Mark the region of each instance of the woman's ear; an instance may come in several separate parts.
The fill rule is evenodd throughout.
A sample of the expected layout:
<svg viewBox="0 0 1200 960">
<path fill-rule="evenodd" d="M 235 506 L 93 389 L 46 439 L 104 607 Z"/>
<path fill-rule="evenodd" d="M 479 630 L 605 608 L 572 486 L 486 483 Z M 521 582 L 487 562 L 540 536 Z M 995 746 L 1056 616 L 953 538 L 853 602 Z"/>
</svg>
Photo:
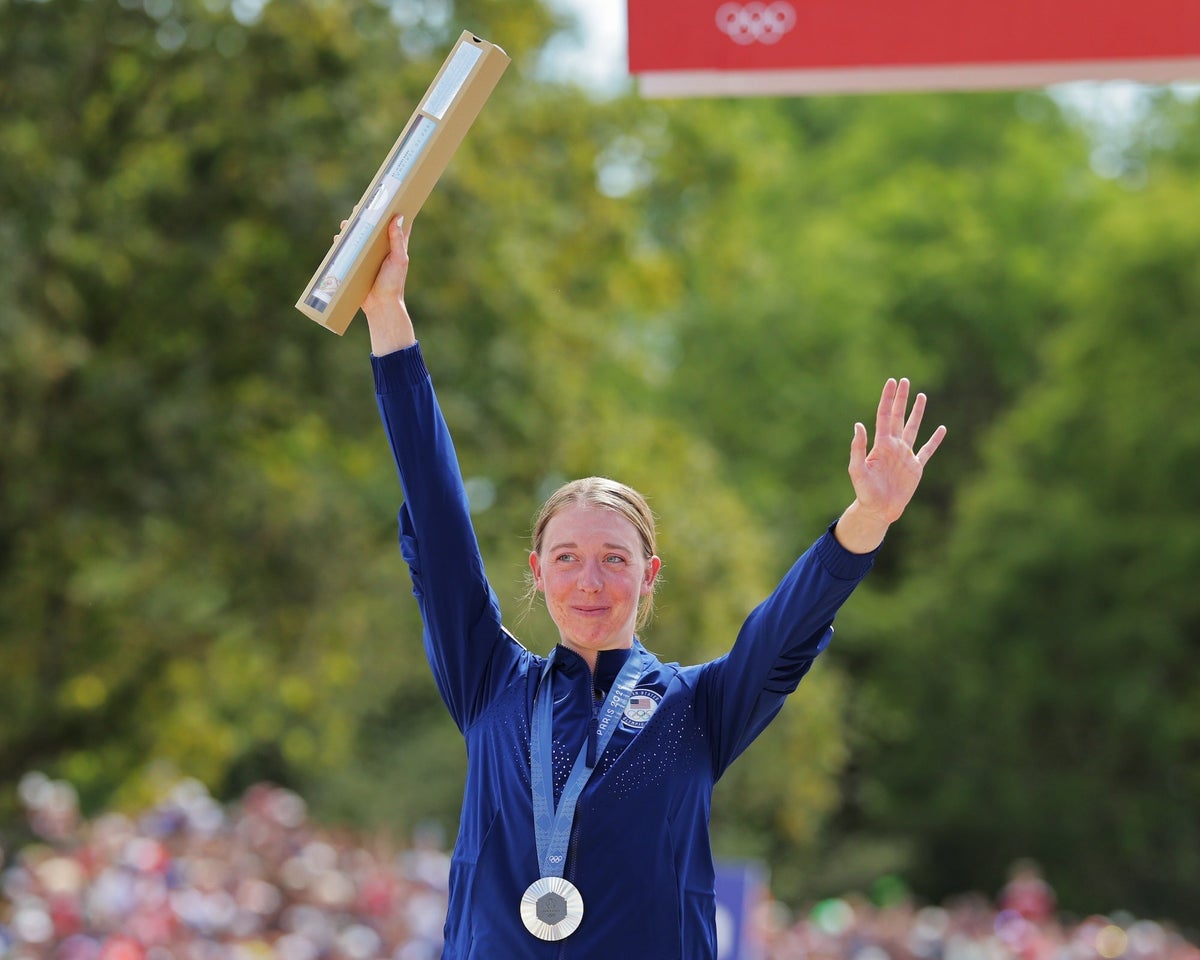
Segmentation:
<svg viewBox="0 0 1200 960">
<path fill-rule="evenodd" d="M 661 560 L 657 555 L 653 555 L 648 559 L 641 590 L 642 595 L 647 595 L 652 593 L 656 578 L 661 568 Z"/>
<path fill-rule="evenodd" d="M 544 591 L 544 587 L 541 572 L 541 568 L 540 559 L 536 551 L 531 551 L 529 558 L 529 563 L 533 576 L 533 584 L 536 591 Z"/>
</svg>

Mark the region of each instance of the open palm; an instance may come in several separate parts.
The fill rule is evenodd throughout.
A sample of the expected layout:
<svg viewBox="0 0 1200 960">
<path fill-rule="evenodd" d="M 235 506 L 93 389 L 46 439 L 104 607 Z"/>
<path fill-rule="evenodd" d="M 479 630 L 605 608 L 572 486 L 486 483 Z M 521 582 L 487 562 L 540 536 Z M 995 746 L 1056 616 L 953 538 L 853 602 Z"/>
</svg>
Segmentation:
<svg viewBox="0 0 1200 960">
<path fill-rule="evenodd" d="M 888 379 L 884 386 L 878 407 L 874 442 L 869 451 L 867 430 L 862 423 L 856 423 L 851 449 L 849 473 L 859 507 L 887 524 L 894 522 L 905 510 L 920 482 L 925 465 L 937 449 L 946 433 L 945 426 L 939 426 L 919 450 L 915 447 L 926 405 L 926 395 L 918 392 L 909 414 L 907 410 L 910 390 L 909 380 Z"/>
</svg>

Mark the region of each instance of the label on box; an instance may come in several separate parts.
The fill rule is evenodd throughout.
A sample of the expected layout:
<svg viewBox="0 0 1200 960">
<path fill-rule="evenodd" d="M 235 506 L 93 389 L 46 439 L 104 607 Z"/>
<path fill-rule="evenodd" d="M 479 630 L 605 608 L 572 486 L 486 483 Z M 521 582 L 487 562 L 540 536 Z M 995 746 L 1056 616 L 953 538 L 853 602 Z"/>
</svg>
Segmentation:
<svg viewBox="0 0 1200 960">
<path fill-rule="evenodd" d="M 439 119 L 443 118 L 446 111 L 464 85 L 472 69 L 483 53 L 480 48 L 465 43 L 460 45 L 451 58 L 434 87 L 429 93 L 422 108 L 425 112 Z"/>
</svg>

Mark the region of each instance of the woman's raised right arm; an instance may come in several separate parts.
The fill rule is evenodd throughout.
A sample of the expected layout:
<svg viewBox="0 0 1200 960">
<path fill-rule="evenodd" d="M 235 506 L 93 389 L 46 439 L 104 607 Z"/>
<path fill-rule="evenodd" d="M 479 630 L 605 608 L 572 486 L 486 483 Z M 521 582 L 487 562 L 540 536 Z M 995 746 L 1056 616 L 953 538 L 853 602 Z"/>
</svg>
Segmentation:
<svg viewBox="0 0 1200 960">
<path fill-rule="evenodd" d="M 389 227 L 391 250 L 363 307 L 370 325 L 373 367 L 378 405 L 405 495 L 399 518 L 401 549 L 412 575 L 413 591 L 423 616 L 425 649 L 437 686 L 456 723 L 464 732 L 486 708 L 492 696 L 514 679 L 521 656 L 529 656 L 501 627 L 499 603 L 486 578 L 453 443 L 435 396 L 403 297 L 408 265 L 408 231 L 395 221 Z"/>
</svg>

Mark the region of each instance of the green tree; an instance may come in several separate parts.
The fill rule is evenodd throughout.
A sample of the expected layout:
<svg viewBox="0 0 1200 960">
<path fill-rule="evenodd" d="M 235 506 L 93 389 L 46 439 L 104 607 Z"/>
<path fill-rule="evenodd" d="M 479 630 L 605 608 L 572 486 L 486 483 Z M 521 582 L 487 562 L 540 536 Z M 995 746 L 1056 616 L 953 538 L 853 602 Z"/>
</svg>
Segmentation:
<svg viewBox="0 0 1200 960">
<path fill-rule="evenodd" d="M 945 559 L 908 585 L 902 595 L 912 614 L 886 669 L 880 669 L 864 691 L 880 718 L 866 799 L 876 821 L 917 840 L 922 880 L 938 892 L 1001 880 L 1008 862 L 1024 854 L 1041 860 L 1066 905 L 1081 911 L 1122 907 L 1189 920 L 1196 916 L 1200 837 L 1194 814 L 1200 791 L 1194 759 L 1200 746 L 1200 719 L 1195 700 L 1200 609 L 1192 582 L 1200 561 L 1200 432 L 1189 415 L 1200 332 L 1200 212 L 1192 179 L 1160 169 L 1147 187 L 1118 196 L 1090 230 L 1069 287 L 1069 318 L 1045 343 L 1042 372 L 984 443 L 983 469 L 961 499 Z"/>
<path fill-rule="evenodd" d="M 10 782 L 31 766 L 46 766 L 76 782 L 89 802 L 136 795 L 164 761 L 217 785 L 267 773 L 293 780 L 339 768 L 352 756 L 359 716 L 418 674 L 418 650 L 393 642 L 416 627 L 412 611 L 387 604 L 395 579 L 384 517 L 394 513 L 395 496 L 380 469 L 362 348 L 353 360 L 289 307 L 327 240 L 403 121 L 385 89 L 415 103 L 448 44 L 446 25 L 417 19 L 400 32 L 384 7 L 370 3 L 238 5 L 231 11 L 214 4 L 103 4 L 63 2 L 0 4 L 3 279 L 10 298 L 0 330 L 0 409 L 11 439 L 0 455 L 0 640 L 9 669 L 0 683 L 0 777 Z M 508 17 L 509 36 L 534 48 L 551 21 L 534 7 Z"/>
<path fill-rule="evenodd" d="M 1009 405 L 1035 368 L 1038 343 L 1062 315 L 1059 272 L 1075 256 L 1076 238 L 1096 204 L 1096 179 L 1087 168 L 1086 142 L 1043 94 L 879 97 L 707 104 L 680 117 L 659 149 L 658 177 L 644 188 L 663 242 L 682 245 L 683 292 L 676 306 L 672 400 L 725 455 L 740 488 L 751 492 L 773 529 L 788 531 L 823 521 L 807 504 L 845 496 L 845 478 L 823 454 L 840 453 L 854 419 L 869 418 L 879 385 L 889 375 L 907 375 L 931 395 L 933 418 L 953 417 L 955 437 L 912 513 L 896 533 L 904 544 L 925 540 L 926 527 L 943 525 L 952 492 L 976 461 L 973 439 Z M 708 150 L 701 149 L 703 131 L 716 126 L 726 134 Z"/>
</svg>

